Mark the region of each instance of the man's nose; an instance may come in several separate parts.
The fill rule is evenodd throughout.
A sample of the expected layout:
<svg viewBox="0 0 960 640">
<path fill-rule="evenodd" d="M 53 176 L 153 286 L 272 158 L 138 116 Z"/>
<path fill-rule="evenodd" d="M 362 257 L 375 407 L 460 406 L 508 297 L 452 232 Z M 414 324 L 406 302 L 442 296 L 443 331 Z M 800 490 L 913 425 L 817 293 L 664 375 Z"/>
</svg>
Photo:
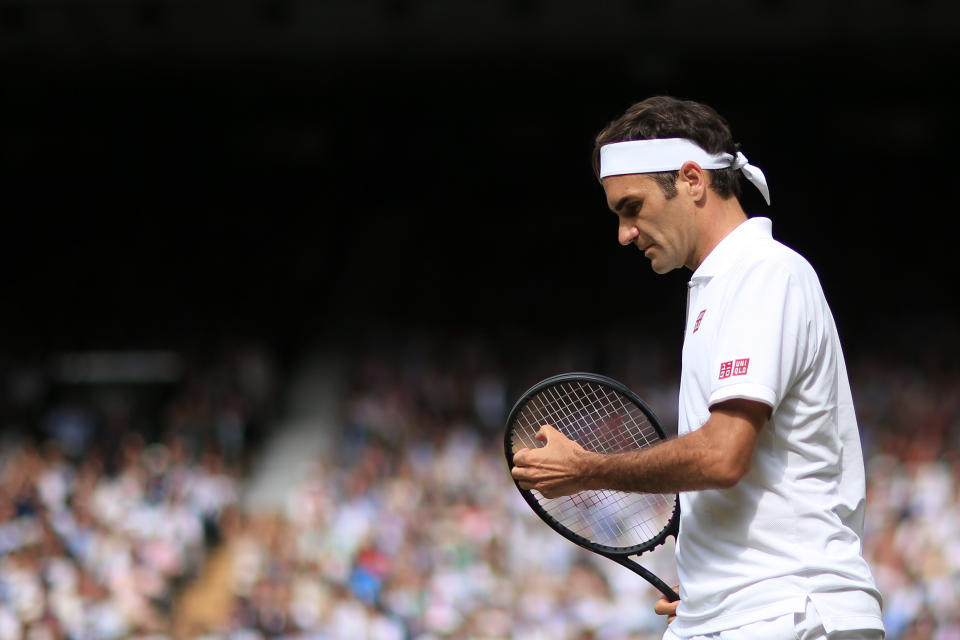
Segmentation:
<svg viewBox="0 0 960 640">
<path fill-rule="evenodd" d="M 639 232 L 635 226 L 627 224 L 621 224 L 619 227 L 619 240 L 620 244 L 625 246 L 631 244 L 636 238 Z"/>
</svg>

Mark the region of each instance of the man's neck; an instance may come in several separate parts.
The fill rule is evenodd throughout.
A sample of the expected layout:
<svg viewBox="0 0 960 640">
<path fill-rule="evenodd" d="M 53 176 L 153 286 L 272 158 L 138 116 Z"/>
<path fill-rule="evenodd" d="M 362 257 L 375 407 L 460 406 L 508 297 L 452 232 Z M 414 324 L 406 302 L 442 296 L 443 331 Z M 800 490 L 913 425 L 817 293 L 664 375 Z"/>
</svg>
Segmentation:
<svg viewBox="0 0 960 640">
<path fill-rule="evenodd" d="M 708 203 L 700 215 L 700 239 L 693 266 L 687 265 L 694 272 L 704 260 L 724 238 L 747 219 L 738 199 L 733 196 L 725 200 L 716 199 Z"/>
</svg>

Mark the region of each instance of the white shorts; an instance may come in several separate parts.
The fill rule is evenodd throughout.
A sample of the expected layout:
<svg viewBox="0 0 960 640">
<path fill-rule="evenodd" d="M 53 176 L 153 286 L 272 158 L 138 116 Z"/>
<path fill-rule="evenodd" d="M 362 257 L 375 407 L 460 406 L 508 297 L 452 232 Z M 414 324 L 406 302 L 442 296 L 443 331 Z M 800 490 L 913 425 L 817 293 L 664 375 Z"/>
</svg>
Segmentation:
<svg viewBox="0 0 960 640">
<path fill-rule="evenodd" d="M 682 638 L 673 633 L 668 625 L 662 640 L 884 640 L 885 632 L 878 629 L 869 629 L 834 631 L 828 634 L 825 630 L 819 615 L 813 603 L 808 598 L 805 613 L 789 613 L 773 619 L 752 623 L 736 628 L 709 634 Z"/>
</svg>

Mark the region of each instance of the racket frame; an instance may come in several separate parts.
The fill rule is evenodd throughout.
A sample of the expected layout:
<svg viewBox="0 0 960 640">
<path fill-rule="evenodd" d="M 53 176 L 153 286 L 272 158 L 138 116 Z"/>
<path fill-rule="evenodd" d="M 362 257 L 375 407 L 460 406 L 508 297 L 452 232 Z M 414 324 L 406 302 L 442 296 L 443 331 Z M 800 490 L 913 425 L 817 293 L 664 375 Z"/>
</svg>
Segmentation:
<svg viewBox="0 0 960 640">
<path fill-rule="evenodd" d="M 518 482 L 514 481 L 519 492 L 535 513 L 555 531 L 579 546 L 616 562 L 640 575 L 661 592 L 669 602 L 679 601 L 679 595 L 656 575 L 628 557 L 647 552 L 665 543 L 666 539 L 671 535 L 676 539 L 679 529 L 680 504 L 678 496 L 675 496 L 675 506 L 669 522 L 657 535 L 641 544 L 624 547 L 614 547 L 594 542 L 572 531 L 560 523 L 543 508 L 531 490 L 521 488 Z M 603 375 L 585 372 L 572 372 L 553 376 L 540 381 L 527 390 L 517 401 L 508 415 L 504 437 L 504 450 L 509 469 L 514 468 L 514 457 L 512 437 L 514 432 L 513 426 L 515 418 L 524 409 L 531 399 L 545 389 L 565 383 L 585 382 L 598 384 L 609 388 L 623 396 L 641 410 L 662 440 L 666 440 L 666 434 L 656 414 L 646 403 L 622 383 Z"/>
</svg>

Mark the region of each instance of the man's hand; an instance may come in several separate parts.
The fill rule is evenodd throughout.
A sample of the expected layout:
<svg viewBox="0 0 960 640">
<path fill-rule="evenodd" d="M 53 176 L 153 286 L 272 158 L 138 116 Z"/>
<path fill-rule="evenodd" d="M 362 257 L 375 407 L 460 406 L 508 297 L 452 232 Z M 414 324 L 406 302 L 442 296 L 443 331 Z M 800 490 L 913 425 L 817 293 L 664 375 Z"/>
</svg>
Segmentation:
<svg viewBox="0 0 960 640">
<path fill-rule="evenodd" d="M 546 498 L 554 498 L 572 494 L 587 488 L 584 484 L 591 465 L 590 458 L 591 454 L 577 443 L 569 439 L 551 425 L 543 424 L 535 436 L 537 440 L 546 443 L 544 447 L 530 449 L 524 448 L 514 453 L 512 475 L 522 489 L 537 490 Z"/>
<path fill-rule="evenodd" d="M 676 617 L 676 611 L 680 602 L 679 600 L 672 602 L 668 601 L 666 598 L 662 598 L 655 603 L 654 611 L 657 615 L 667 615 L 667 624 L 670 624 Z M 679 590 L 679 587 L 674 587 L 675 592 Z"/>
</svg>

